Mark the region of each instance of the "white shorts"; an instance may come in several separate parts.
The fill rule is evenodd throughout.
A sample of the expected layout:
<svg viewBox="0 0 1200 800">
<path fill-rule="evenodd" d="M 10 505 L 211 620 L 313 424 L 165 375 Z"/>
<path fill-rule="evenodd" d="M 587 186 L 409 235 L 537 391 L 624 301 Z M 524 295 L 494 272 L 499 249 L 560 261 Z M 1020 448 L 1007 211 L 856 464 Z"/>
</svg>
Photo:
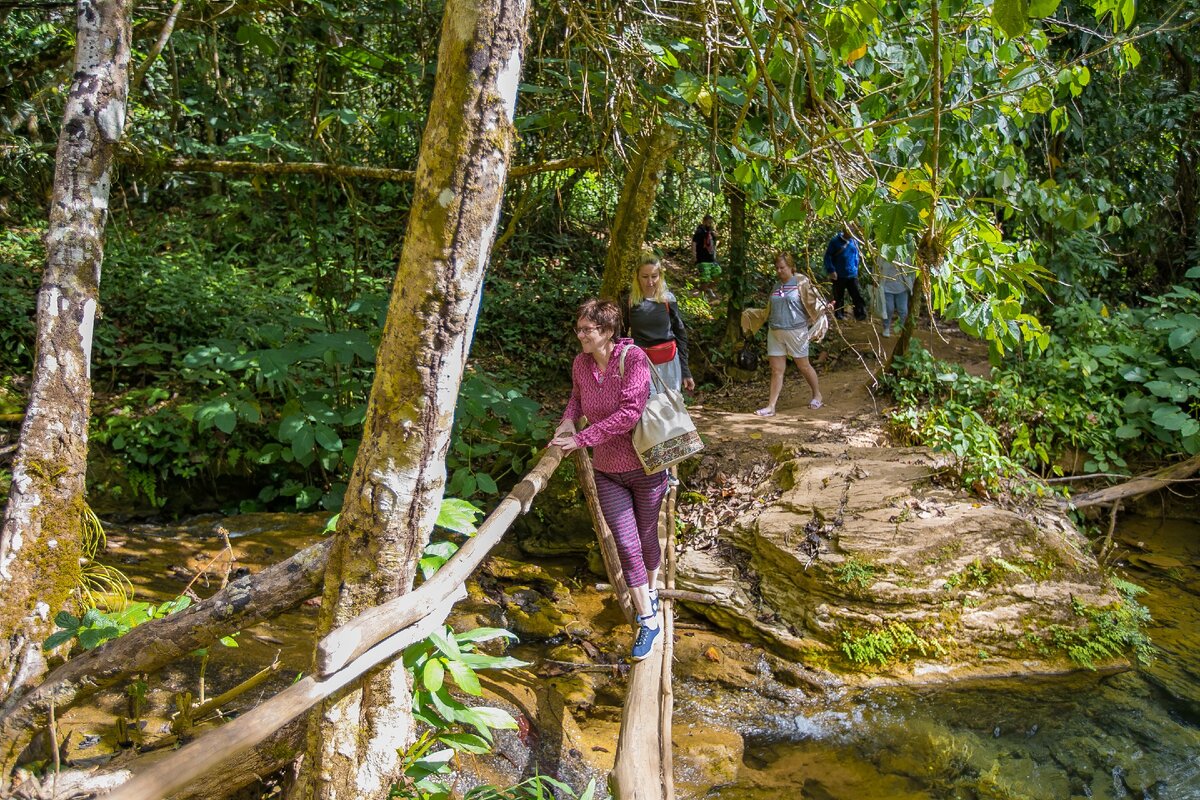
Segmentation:
<svg viewBox="0 0 1200 800">
<path fill-rule="evenodd" d="M 809 354 L 809 328 L 799 328 L 797 329 L 785 330 L 769 329 L 767 340 L 767 356 L 785 356 L 793 358 L 807 358 Z"/>
</svg>

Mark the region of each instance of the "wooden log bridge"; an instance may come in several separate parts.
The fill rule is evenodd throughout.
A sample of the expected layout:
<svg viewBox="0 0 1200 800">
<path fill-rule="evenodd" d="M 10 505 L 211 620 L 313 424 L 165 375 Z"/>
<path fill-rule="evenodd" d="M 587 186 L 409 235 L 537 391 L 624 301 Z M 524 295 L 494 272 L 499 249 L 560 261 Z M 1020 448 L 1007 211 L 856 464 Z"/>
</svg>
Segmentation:
<svg viewBox="0 0 1200 800">
<path fill-rule="evenodd" d="M 136 772 L 130 780 L 104 796 L 115 800 L 160 800 L 180 791 L 268 739 L 317 704 L 350 686 L 372 669 L 400 655 L 404 649 L 441 628 L 454 602 L 466 595 L 466 581 L 520 515 L 527 512 L 537 494 L 543 490 L 564 456 L 558 447 L 548 448 L 535 466 L 483 522 L 476 533 L 433 576 L 414 591 L 365 612 L 323 638 L 317 648 L 317 673 L 303 678 L 246 713 L 206 733 L 170 755 Z M 673 600 L 665 594 L 661 602 L 663 634 L 650 657 L 632 666 L 610 786 L 613 796 L 619 800 L 674 800 L 671 753 Z M 633 608 L 620 568 L 612 537 L 600 513 L 589 457 L 582 449 L 576 452 L 576 468 L 591 510 L 610 579 L 623 610 L 632 622 Z M 674 507 L 676 491 L 670 490 L 659 532 L 666 554 L 665 589 L 674 589 Z"/>
</svg>

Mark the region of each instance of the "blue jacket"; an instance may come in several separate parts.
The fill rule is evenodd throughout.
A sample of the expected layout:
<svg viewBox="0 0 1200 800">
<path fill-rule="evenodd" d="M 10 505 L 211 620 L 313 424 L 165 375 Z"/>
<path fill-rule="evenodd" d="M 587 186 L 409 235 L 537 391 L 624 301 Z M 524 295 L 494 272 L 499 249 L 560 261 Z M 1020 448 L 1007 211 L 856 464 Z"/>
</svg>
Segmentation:
<svg viewBox="0 0 1200 800">
<path fill-rule="evenodd" d="M 842 238 L 840 232 L 830 240 L 824 255 L 824 265 L 827 274 L 836 272 L 838 278 L 843 280 L 858 277 L 859 253 L 856 241 L 852 237 L 848 240 Z"/>
</svg>

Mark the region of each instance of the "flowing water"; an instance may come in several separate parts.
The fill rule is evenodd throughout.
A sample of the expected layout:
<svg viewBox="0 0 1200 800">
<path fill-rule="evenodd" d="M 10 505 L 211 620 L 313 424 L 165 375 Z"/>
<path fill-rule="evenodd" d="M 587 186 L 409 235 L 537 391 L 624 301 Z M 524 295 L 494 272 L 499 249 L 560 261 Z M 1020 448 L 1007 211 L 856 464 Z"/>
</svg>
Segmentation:
<svg viewBox="0 0 1200 800">
<path fill-rule="evenodd" d="M 1140 599 L 1152 612 L 1156 658 L 1150 665 L 1109 677 L 1038 683 L 1019 680 L 942 690 L 880 690 L 848 694 L 816 703 L 762 697 L 676 682 L 677 726 L 719 719 L 742 734 L 746 751 L 731 783 L 679 795 L 732 800 L 807 798 L 822 800 L 901 800 L 929 798 L 1056 800 L 1070 798 L 1142 798 L 1200 800 L 1200 523 L 1131 519 L 1120 527 L 1124 576 L 1148 590 Z M 110 529 L 110 557 L 136 582 L 140 600 L 174 598 L 202 567 L 210 566 L 205 597 L 214 591 L 225 562 L 208 563 L 224 546 L 214 530 L 218 520 L 200 519 L 176 526 L 134 526 Z M 237 651 L 216 649 L 207 670 L 210 681 L 230 685 L 279 655 L 287 667 L 282 682 L 307 669 L 315 610 L 310 606 L 240 634 Z M 324 519 L 313 515 L 254 515 L 228 520 L 237 569 L 276 562 L 319 537 Z M 164 695 L 198 679 L 193 665 L 159 684 Z M 100 739 L 88 733 L 101 719 L 84 715 L 78 721 L 81 744 Z M 100 756 L 100 746 L 86 754 L 81 746 L 76 757 Z"/>
<path fill-rule="evenodd" d="M 790 797 L 855 800 L 935 798 L 1056 800 L 1070 798 L 1200 798 L 1200 523 L 1137 519 L 1125 522 L 1119 534 L 1128 556 L 1122 561 L 1124 576 L 1148 590 L 1140 599 L 1155 617 L 1151 632 L 1157 655 L 1150 665 L 1102 679 L 1034 684 L 1014 679 L 1003 684 L 940 691 L 880 690 L 848 696 L 816 708 L 765 713 L 758 708 L 739 725 L 747 749 L 734 783 L 710 790 L 704 797 L 745 800 Z M 703 699 L 695 698 L 680 707 L 683 713 L 702 713 Z"/>
</svg>

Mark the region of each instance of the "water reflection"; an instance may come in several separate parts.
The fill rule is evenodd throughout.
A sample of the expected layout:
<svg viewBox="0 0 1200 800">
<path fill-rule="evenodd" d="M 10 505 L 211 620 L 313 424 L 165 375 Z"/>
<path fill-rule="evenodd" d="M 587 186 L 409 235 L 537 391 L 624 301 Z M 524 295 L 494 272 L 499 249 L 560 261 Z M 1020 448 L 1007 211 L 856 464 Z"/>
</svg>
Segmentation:
<svg viewBox="0 0 1200 800">
<path fill-rule="evenodd" d="M 888 798 L 1038 799 L 1083 798 L 1200 798 L 1200 730 L 1197 726 L 1200 699 L 1200 524 L 1138 520 L 1123 525 L 1124 576 L 1149 590 L 1141 599 L 1156 619 L 1150 633 L 1160 651 L 1152 664 L 1124 674 L 1081 682 L 1032 684 L 1018 680 L 986 687 L 929 692 L 877 690 L 840 698 L 811 709 L 780 704 L 779 709 L 748 712 L 737 722 L 746 742 L 742 765 L 733 784 L 713 788 L 704 797 L 749 799 L 792 797 L 865 800 Z M 692 703 L 706 705 L 705 699 L 694 695 L 680 705 L 684 714 Z"/>
</svg>

